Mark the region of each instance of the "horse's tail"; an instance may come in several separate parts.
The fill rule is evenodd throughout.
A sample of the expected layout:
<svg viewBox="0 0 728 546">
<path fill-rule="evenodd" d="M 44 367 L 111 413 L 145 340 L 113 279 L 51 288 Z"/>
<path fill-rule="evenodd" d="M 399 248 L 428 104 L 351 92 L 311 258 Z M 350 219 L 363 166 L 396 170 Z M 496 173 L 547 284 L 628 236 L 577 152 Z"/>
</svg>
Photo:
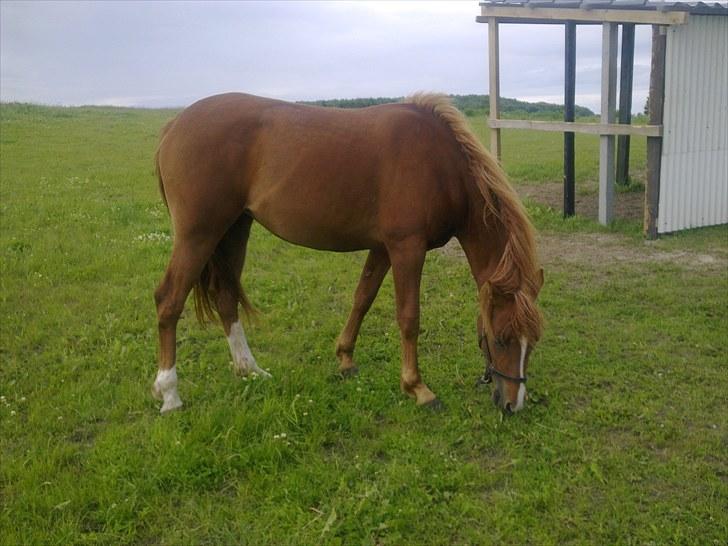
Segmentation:
<svg viewBox="0 0 728 546">
<path fill-rule="evenodd" d="M 214 322 L 219 314 L 215 294 L 224 286 L 228 291 L 232 291 L 236 301 L 240 304 L 244 313 L 248 317 L 255 317 L 256 311 L 245 294 L 239 278 L 235 273 L 224 250 L 224 241 L 232 232 L 228 231 L 219 244 L 212 256 L 205 265 L 198 280 L 193 287 L 195 310 L 198 321 L 203 324 L 209 321 Z"/>
<path fill-rule="evenodd" d="M 253 317 L 256 312 L 246 295 L 224 249 L 226 239 L 232 236 L 233 227 L 231 227 L 220 242 L 212 256 L 205 265 L 197 281 L 193 286 L 193 296 L 197 320 L 204 325 L 208 320 L 214 322 L 219 315 L 219 311 L 215 294 L 224 286 L 228 291 L 232 291 L 236 301 L 240 304 L 246 316 Z M 165 137 L 174 124 L 177 118 L 175 117 L 164 126 L 160 134 L 160 143 L 155 153 L 155 170 L 158 181 L 160 194 L 164 204 L 168 209 L 168 204 L 159 162 L 160 150 Z"/>
<path fill-rule="evenodd" d="M 166 123 L 160 133 L 159 144 L 155 153 L 154 159 L 155 167 L 155 173 L 157 178 L 161 197 L 167 209 L 168 205 L 159 163 L 159 157 L 162 143 L 166 135 L 173 125 L 177 118 L 175 117 Z"/>
<path fill-rule="evenodd" d="M 540 316 L 532 302 L 540 289 L 539 279 L 541 279 L 535 245 L 535 230 L 519 197 L 508 181 L 507 176 L 498 162 L 485 148 L 469 127 L 467 120 L 446 96 L 434 94 L 416 94 L 405 100 L 436 116 L 448 126 L 466 157 L 471 175 L 484 199 L 483 220 L 486 224 L 490 221 L 500 221 L 508 235 L 503 254 L 490 280 L 491 284 L 521 299 L 527 299 L 530 306 L 518 305 L 519 309 L 526 309 L 524 322 L 528 323 L 535 339 L 539 337 L 541 325 Z M 527 290 L 528 296 L 524 298 L 523 287 Z"/>
</svg>

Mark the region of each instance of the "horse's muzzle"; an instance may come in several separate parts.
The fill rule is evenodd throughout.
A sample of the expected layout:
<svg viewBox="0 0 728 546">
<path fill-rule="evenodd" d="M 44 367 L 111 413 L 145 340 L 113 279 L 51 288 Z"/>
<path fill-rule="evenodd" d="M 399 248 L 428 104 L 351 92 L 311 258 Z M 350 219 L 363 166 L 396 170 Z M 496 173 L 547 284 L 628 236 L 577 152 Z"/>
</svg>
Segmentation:
<svg viewBox="0 0 728 546">
<path fill-rule="evenodd" d="M 501 410 L 505 415 L 512 415 L 523 409 L 525 404 L 521 403 L 519 407 L 518 401 L 508 400 L 506 395 L 504 393 L 505 385 L 497 377 L 494 382 L 495 386 L 492 395 L 492 400 L 495 406 Z"/>
</svg>

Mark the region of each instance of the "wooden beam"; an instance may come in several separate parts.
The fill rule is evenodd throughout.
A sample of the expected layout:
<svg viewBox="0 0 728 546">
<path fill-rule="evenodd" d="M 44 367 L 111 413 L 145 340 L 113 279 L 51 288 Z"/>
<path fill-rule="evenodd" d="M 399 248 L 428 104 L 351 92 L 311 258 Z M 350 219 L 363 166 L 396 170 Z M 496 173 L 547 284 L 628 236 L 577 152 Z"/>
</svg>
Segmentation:
<svg viewBox="0 0 728 546">
<path fill-rule="evenodd" d="M 518 129 L 535 130 L 551 132 L 569 132 L 600 135 L 634 135 L 658 137 L 662 135 L 663 129 L 661 125 L 625 125 L 613 123 L 560 122 L 525 120 L 500 119 L 489 121 L 489 126 L 493 128 L 506 129 Z"/>
<path fill-rule="evenodd" d="M 601 98 L 601 124 L 613 124 L 615 119 L 616 105 L 617 43 L 617 36 L 618 27 L 616 23 L 603 23 L 602 38 L 602 75 Z M 601 135 L 600 141 L 599 190 L 599 222 L 605 225 L 609 224 L 614 218 L 614 179 L 615 139 L 614 135 Z"/>
<path fill-rule="evenodd" d="M 556 19 L 529 19 L 505 17 L 497 17 L 499 24 L 539 24 L 562 25 L 567 21 Z M 601 25 L 601 22 L 593 21 L 571 21 L 576 24 L 581 25 Z M 481 23 L 487 23 L 488 17 L 480 16 L 476 16 L 475 21 Z"/>
<path fill-rule="evenodd" d="M 649 239 L 656 239 L 658 235 L 657 228 L 657 223 L 659 212 L 659 201 L 662 137 L 647 137 L 647 178 L 645 192 L 644 230 L 645 237 Z M 663 119 L 664 99 L 665 70 L 666 35 L 665 28 L 654 25 L 652 31 L 652 51 L 649 98 L 649 118 L 651 123 L 662 123 Z"/>
<path fill-rule="evenodd" d="M 629 23 L 622 25 L 622 43 L 620 61 L 619 119 L 619 124 L 631 124 L 634 53 L 635 24 Z M 619 135 L 617 141 L 617 161 L 616 180 L 618 184 L 627 184 L 629 180 L 629 167 L 630 135 Z"/>
<path fill-rule="evenodd" d="M 631 10 L 607 9 L 581 9 L 494 5 L 481 5 L 481 16 L 476 18 L 476 22 L 484 22 L 493 17 L 517 20 L 521 23 L 536 22 L 531 20 L 564 22 L 569 21 L 602 23 L 607 22 L 622 23 L 673 25 L 684 24 L 688 18 L 688 13 L 683 11 Z"/>
<path fill-rule="evenodd" d="M 489 51 L 489 121 L 496 121 L 499 117 L 499 41 L 498 23 L 495 18 L 490 18 L 488 29 Z M 501 159 L 501 137 L 499 128 L 491 126 L 490 137 L 490 152 L 500 161 Z"/>
<path fill-rule="evenodd" d="M 576 26 L 575 22 L 566 22 L 565 27 L 565 63 L 564 122 L 574 122 L 575 116 L 575 102 Z M 563 216 L 567 217 L 575 215 L 575 135 L 573 131 L 566 131 L 564 135 L 564 165 Z"/>
</svg>

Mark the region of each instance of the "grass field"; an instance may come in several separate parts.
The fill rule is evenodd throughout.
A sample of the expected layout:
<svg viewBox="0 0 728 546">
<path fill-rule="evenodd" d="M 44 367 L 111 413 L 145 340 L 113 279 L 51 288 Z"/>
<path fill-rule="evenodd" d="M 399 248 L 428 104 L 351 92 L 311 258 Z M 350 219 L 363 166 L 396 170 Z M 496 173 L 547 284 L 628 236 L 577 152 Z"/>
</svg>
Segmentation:
<svg viewBox="0 0 728 546">
<path fill-rule="evenodd" d="M 179 327 L 179 371 L 184 410 L 161 417 L 149 390 L 155 374 L 156 327 L 152 293 L 164 269 L 171 245 L 168 216 L 158 197 L 151 159 L 159 129 L 172 112 L 100 108 L 66 109 L 3 104 L 0 140 L 0 544 L 416 544 L 725 544 L 728 531 L 728 376 L 726 369 L 728 318 L 728 228 L 701 229 L 646 244 L 633 221 L 604 228 L 580 217 L 563 222 L 558 212 L 533 202 L 528 205 L 539 231 L 547 281 L 540 299 L 547 322 L 546 334 L 531 359 L 529 407 L 513 418 L 504 418 L 473 382 L 482 369 L 475 338 L 476 294 L 458 248 L 431 253 L 425 268 L 420 346 L 423 377 L 448 407 L 440 414 L 421 410 L 399 392 L 399 348 L 390 276 L 363 327 L 357 353 L 360 376 L 344 382 L 335 377 L 334 341 L 346 316 L 364 255 L 320 253 L 292 246 L 254 226 L 243 283 L 261 316 L 248 330 L 253 353 L 274 379 L 245 381 L 232 375 L 227 345 L 218 326 L 199 327 L 189 306 Z M 504 134 L 505 166 L 519 184 L 560 180 L 561 136 L 513 131 Z M 579 184 L 595 179 L 596 141 L 577 138 Z M 640 141 L 633 155 L 635 173 L 645 167 Z"/>
</svg>

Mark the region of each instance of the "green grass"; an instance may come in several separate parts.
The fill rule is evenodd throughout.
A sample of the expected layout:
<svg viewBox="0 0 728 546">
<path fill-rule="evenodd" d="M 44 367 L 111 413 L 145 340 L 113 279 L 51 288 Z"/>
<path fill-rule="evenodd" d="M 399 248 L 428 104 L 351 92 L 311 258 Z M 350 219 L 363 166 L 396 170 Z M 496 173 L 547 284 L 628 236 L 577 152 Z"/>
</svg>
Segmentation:
<svg viewBox="0 0 728 546">
<path fill-rule="evenodd" d="M 255 226 L 243 283 L 262 315 L 248 333 L 257 360 L 274 374 L 273 381 L 244 381 L 232 375 L 227 347 L 219 327 L 199 328 L 189 307 L 179 327 L 179 371 L 184 410 L 162 417 L 148 392 L 155 373 L 156 329 L 152 292 L 165 266 L 170 248 L 168 216 L 158 197 L 151 160 L 159 128 L 172 112 L 100 108 L 64 109 L 3 104 L 0 155 L 0 495 L 0 544 L 724 544 L 728 531 L 728 419 L 725 333 L 728 329 L 728 276 L 724 269 L 676 261 L 597 260 L 574 263 L 551 255 L 541 302 L 547 321 L 546 335 L 531 358 L 529 408 L 513 418 L 503 418 L 474 383 L 482 364 L 475 341 L 476 294 L 464 261 L 444 253 L 431 253 L 425 268 L 420 364 L 427 383 L 448 406 L 440 415 L 421 410 L 398 391 L 399 348 L 390 276 L 363 327 L 357 353 L 361 374 L 348 382 L 335 379 L 334 341 L 347 314 L 364 255 L 320 253 L 288 245 Z M 625 252 L 728 252 L 728 230 L 724 227 L 682 233 L 645 246 L 635 225 L 604 228 L 578 217 L 565 222 L 553 211 L 532 204 L 530 210 L 542 234 L 557 241 L 594 233 L 617 237 Z M 504 134 L 505 166 L 517 181 L 559 180 L 559 136 L 512 131 Z M 588 180 L 596 163 L 583 157 L 577 175 Z M 576 137 L 580 154 L 595 143 Z"/>
</svg>

